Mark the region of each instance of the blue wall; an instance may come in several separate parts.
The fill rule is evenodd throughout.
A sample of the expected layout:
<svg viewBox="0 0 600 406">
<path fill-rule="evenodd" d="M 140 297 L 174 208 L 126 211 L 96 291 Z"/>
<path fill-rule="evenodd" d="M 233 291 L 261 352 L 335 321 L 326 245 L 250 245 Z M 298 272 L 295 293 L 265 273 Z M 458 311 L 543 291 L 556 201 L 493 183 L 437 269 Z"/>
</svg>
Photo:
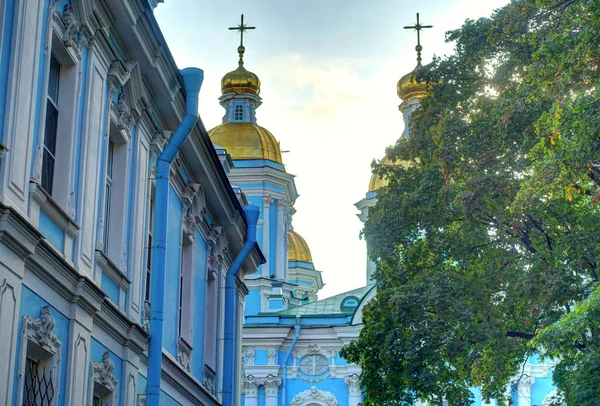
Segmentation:
<svg viewBox="0 0 600 406">
<path fill-rule="evenodd" d="M 260 291 L 254 289 L 249 291 L 248 295 L 245 297 L 244 302 L 245 302 L 244 313 L 245 316 L 258 314 L 260 312 L 261 306 L 260 302 L 261 298 Z"/>
<path fill-rule="evenodd" d="M 167 242 L 168 240 L 166 257 L 167 259 L 165 283 L 165 301 L 164 312 L 165 316 L 163 335 L 163 346 L 171 355 L 176 356 L 177 352 L 178 328 L 179 286 L 180 265 L 182 204 L 174 189 L 169 185 L 168 217 Z"/>
<path fill-rule="evenodd" d="M 198 231 L 195 232 L 195 252 L 194 275 L 194 293 L 193 316 L 193 335 L 192 342 L 193 350 L 191 364 L 191 371 L 195 378 L 202 382 L 204 360 L 203 362 L 203 357 L 205 326 L 206 304 L 207 266 L 207 245 Z"/>
<path fill-rule="evenodd" d="M 57 249 L 64 253 L 64 233 L 61 228 L 52 221 L 43 210 L 40 210 L 39 221 L 39 230 L 49 242 L 53 244 Z"/>
<path fill-rule="evenodd" d="M 66 372 L 68 360 L 69 319 L 50 305 L 50 312 L 54 319 L 55 325 L 53 332 L 61 342 L 61 346 L 60 391 L 58 399 L 58 404 L 63 406 L 64 402 L 66 380 Z M 17 350 L 16 354 L 20 354 L 20 340 L 22 328 L 23 317 L 27 316 L 33 319 L 39 318 L 41 308 L 49 304 L 27 287 L 28 286 L 22 285 L 20 309 L 18 329 Z M 12 405 L 16 406 L 19 380 L 15 379 L 13 385 L 13 396 Z M 15 368 L 15 377 L 18 373 L 18 359 L 16 359 Z"/>
</svg>

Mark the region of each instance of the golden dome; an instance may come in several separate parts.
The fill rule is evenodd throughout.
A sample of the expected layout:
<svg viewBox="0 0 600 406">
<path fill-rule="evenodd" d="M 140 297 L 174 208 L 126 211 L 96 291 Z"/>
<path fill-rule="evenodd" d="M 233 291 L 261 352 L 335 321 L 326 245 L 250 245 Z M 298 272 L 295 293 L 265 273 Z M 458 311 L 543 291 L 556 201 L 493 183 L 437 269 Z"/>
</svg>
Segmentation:
<svg viewBox="0 0 600 406">
<path fill-rule="evenodd" d="M 296 261 L 303 262 L 312 263 L 312 257 L 308 246 L 306 242 L 299 234 L 292 230 L 288 231 L 288 261 Z"/>
<path fill-rule="evenodd" d="M 283 164 L 279 144 L 273 135 L 266 129 L 256 124 L 243 122 L 226 122 L 210 130 L 209 135 L 213 143 L 225 148 L 233 160 L 242 160 L 267 159 L 278 163 Z"/>
<path fill-rule="evenodd" d="M 375 192 L 381 188 L 387 186 L 389 181 L 386 177 L 382 177 L 379 175 L 374 173 L 371 177 L 369 184 L 368 192 Z M 385 155 L 380 161 L 380 165 L 390 165 L 391 163 L 390 159 Z"/>
<path fill-rule="evenodd" d="M 397 94 L 404 102 L 414 99 L 422 99 L 427 95 L 427 91 L 425 82 L 417 82 L 416 77 L 422 67 L 422 66 L 419 62 L 416 67 L 409 73 L 405 75 L 398 81 L 397 86 Z"/>
<path fill-rule="evenodd" d="M 249 93 L 257 95 L 260 93 L 260 81 L 257 75 L 244 69 L 243 55 L 245 51 L 245 47 L 241 46 L 237 48 L 240 56 L 238 68 L 235 70 L 226 74 L 221 81 L 221 86 L 222 94 L 233 93 Z"/>
<path fill-rule="evenodd" d="M 389 181 L 386 177 L 382 177 L 374 173 L 370 179 L 368 192 L 375 192 L 380 189 L 388 185 Z M 379 164 L 387 166 L 392 165 L 400 164 L 407 170 L 412 164 L 408 161 L 401 160 L 395 161 L 391 161 L 386 155 L 380 160 Z"/>
</svg>

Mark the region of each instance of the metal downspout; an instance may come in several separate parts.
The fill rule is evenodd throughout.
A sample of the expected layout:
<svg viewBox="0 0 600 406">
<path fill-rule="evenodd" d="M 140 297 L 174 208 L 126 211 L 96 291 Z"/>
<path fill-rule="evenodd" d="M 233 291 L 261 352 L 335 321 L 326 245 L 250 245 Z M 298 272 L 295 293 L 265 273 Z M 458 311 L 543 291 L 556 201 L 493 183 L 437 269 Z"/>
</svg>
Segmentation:
<svg viewBox="0 0 600 406">
<path fill-rule="evenodd" d="M 186 114 L 157 160 L 156 193 L 154 223 L 154 238 L 152 250 L 151 295 L 150 328 L 150 337 L 148 353 L 148 367 L 146 393 L 146 401 L 148 406 L 159 406 L 160 396 L 163 338 L 164 298 L 165 289 L 167 234 L 167 217 L 170 167 L 172 161 L 198 120 L 198 96 L 204 77 L 204 72 L 197 68 L 187 68 L 180 71 L 183 78 L 186 97 Z"/>
<path fill-rule="evenodd" d="M 295 346 L 300 334 L 301 327 L 299 321 L 300 321 L 298 316 L 296 319 L 296 325 L 294 326 L 295 332 L 294 338 L 288 351 L 286 354 L 285 360 L 283 364 L 282 371 L 282 391 L 281 389 L 282 394 L 280 404 L 283 406 L 285 406 L 285 404 L 287 393 L 287 364 Z"/>
<path fill-rule="evenodd" d="M 246 242 L 229 269 L 226 276 L 225 293 L 225 313 L 224 346 L 223 398 L 223 406 L 231 406 L 234 404 L 233 393 L 234 381 L 237 374 L 235 370 L 235 329 L 237 321 L 235 315 L 237 305 L 235 287 L 235 280 L 240 269 L 256 243 L 256 227 L 260 211 L 257 206 L 245 206 L 243 208 L 247 225 Z"/>
</svg>

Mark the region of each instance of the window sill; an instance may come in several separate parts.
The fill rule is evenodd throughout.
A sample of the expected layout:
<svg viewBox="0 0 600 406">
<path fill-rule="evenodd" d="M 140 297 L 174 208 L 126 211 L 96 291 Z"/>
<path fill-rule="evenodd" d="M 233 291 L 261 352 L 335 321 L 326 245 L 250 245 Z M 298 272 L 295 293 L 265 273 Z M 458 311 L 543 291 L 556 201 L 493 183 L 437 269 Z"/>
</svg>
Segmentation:
<svg viewBox="0 0 600 406">
<path fill-rule="evenodd" d="M 74 220 L 38 183 L 30 182 L 30 196 L 39 204 L 40 208 L 52 221 L 72 238 L 78 237 L 80 227 Z"/>
<path fill-rule="evenodd" d="M 122 289 L 125 291 L 129 290 L 131 282 L 127 277 L 115 263 L 110 260 L 104 253 L 100 251 L 96 251 L 95 258 L 96 264 L 98 264 L 104 273 L 115 283 Z"/>
</svg>

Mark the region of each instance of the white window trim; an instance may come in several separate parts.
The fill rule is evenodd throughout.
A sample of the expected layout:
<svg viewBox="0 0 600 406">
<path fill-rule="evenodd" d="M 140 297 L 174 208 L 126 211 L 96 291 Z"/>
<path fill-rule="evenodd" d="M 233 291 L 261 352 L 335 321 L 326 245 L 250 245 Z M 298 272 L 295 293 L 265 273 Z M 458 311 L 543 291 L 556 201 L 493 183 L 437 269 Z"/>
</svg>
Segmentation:
<svg viewBox="0 0 600 406">
<path fill-rule="evenodd" d="M 118 406 L 118 381 L 113 373 L 114 367 L 114 363 L 112 360 L 108 351 L 106 351 L 103 355 L 102 361 L 97 363 L 91 362 L 90 377 L 88 391 L 88 406 L 93 406 L 94 390 L 96 384 L 103 388 L 107 393 L 103 396 L 108 396 L 106 404 L 108 406 Z"/>
<path fill-rule="evenodd" d="M 61 370 L 61 353 L 62 343 L 52 331 L 55 325 L 55 321 L 51 314 L 48 306 L 44 306 L 40 311 L 40 317 L 35 319 L 27 316 L 23 317 L 19 357 L 19 361 L 17 393 L 17 405 L 23 404 L 23 397 L 26 371 L 25 370 L 29 344 L 37 345 L 48 356 L 44 358 L 44 365 L 52 374 L 54 381 L 54 387 L 55 395 L 50 405 L 54 406 L 58 405 L 58 401 L 60 388 Z"/>
<path fill-rule="evenodd" d="M 60 85 L 58 98 L 59 112 L 57 127 L 57 141 L 56 160 L 54 165 L 53 188 L 52 198 L 71 218 L 75 217 L 74 187 L 76 142 L 78 115 L 80 104 L 80 97 L 82 72 L 81 55 L 78 47 L 65 45 L 69 41 L 63 40 L 71 31 L 71 27 L 64 24 L 62 15 L 52 10 L 46 43 L 48 44 L 44 69 L 43 95 L 45 100 L 48 90 L 48 77 L 50 66 L 51 55 L 55 56 L 61 66 L 60 75 Z M 41 177 L 44 143 L 45 128 L 40 128 L 31 178 L 32 182 L 41 184 Z M 45 102 L 40 117 L 40 126 L 45 126 L 46 114 Z"/>
</svg>

